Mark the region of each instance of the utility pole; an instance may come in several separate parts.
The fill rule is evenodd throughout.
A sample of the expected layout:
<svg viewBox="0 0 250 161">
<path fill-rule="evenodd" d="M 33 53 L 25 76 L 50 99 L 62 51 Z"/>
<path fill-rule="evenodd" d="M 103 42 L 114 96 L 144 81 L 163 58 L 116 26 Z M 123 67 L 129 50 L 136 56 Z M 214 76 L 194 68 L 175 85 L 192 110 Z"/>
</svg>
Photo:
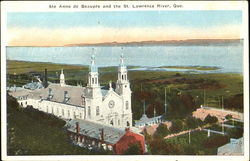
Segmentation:
<svg viewBox="0 0 250 161">
<path fill-rule="evenodd" d="M 222 120 L 222 131 L 224 137 L 224 120 Z"/>
<path fill-rule="evenodd" d="M 146 112 L 145 105 L 145 100 L 144 98 L 143 106 L 144 110 L 143 108 L 144 112 L 143 110 L 144 113 L 143 113 L 145 116 L 145 110 Z"/>
<path fill-rule="evenodd" d="M 220 96 L 218 96 L 218 107 L 220 108 L 221 107 L 220 102 Z"/>
<path fill-rule="evenodd" d="M 205 88 L 204 91 L 204 108 L 205 106 L 205 100 L 206 102 L 205 95 Z"/>
<path fill-rule="evenodd" d="M 165 105 L 164 103 L 165 109 L 165 116 L 167 113 L 167 107 L 166 96 L 167 98 L 166 93 L 166 86 L 165 89 Z"/>
<path fill-rule="evenodd" d="M 222 97 L 222 104 L 221 102 L 222 106 L 222 110 L 224 110 L 224 104 L 223 95 Z"/>
<path fill-rule="evenodd" d="M 191 130 L 189 130 L 189 145 L 191 142 Z"/>
</svg>

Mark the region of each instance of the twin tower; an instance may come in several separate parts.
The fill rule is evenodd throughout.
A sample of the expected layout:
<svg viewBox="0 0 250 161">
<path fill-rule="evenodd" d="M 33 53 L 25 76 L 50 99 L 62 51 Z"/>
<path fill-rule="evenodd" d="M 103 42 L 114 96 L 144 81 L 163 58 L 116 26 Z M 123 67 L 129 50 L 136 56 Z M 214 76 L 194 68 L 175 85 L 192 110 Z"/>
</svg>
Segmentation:
<svg viewBox="0 0 250 161">
<path fill-rule="evenodd" d="M 95 64 L 95 59 L 93 55 L 91 58 L 91 63 L 89 67 L 88 79 L 88 83 L 83 92 L 81 96 L 84 101 L 85 113 L 85 119 L 106 124 L 117 127 L 125 127 L 132 126 L 132 121 L 131 98 L 131 93 L 130 84 L 128 78 L 127 68 L 124 62 L 124 58 L 123 53 L 120 58 L 120 63 L 118 67 L 118 76 L 115 89 L 113 89 L 110 81 L 109 90 L 101 89 L 99 82 L 99 75 L 97 66 Z M 65 86 L 64 76 L 62 71 L 60 78 L 60 85 Z"/>
</svg>

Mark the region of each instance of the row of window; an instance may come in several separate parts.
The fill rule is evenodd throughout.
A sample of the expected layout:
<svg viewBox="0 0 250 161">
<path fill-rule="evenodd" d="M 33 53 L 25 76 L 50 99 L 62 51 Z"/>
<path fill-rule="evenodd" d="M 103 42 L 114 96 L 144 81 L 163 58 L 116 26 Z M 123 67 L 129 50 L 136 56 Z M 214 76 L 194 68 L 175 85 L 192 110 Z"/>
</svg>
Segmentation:
<svg viewBox="0 0 250 161">
<path fill-rule="evenodd" d="M 99 116 L 100 114 L 100 109 L 98 105 L 96 108 L 96 116 Z M 88 116 L 91 116 L 91 109 L 89 105 L 88 108 Z M 126 109 L 130 108 L 129 107 L 129 103 L 130 102 L 126 101 Z"/>
<path fill-rule="evenodd" d="M 46 112 L 49 113 L 51 113 L 55 115 L 59 115 L 59 107 L 58 109 L 57 107 L 55 112 L 54 110 L 55 108 L 52 107 L 51 110 L 51 112 L 49 112 L 49 108 L 47 105 L 46 110 Z M 76 118 L 80 118 L 81 120 L 82 116 L 82 112 L 79 112 L 79 117 L 77 117 L 75 110 L 73 113 L 73 117 Z M 66 117 L 65 110 L 63 109 L 61 109 L 61 113 L 62 117 Z M 70 118 L 70 110 L 67 110 L 67 117 Z"/>
</svg>

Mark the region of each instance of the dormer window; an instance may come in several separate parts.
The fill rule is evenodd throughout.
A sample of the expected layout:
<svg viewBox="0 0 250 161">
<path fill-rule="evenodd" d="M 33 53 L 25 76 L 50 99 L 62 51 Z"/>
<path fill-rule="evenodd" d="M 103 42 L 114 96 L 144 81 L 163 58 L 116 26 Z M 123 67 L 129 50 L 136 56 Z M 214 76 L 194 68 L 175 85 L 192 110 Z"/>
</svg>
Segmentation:
<svg viewBox="0 0 250 161">
<path fill-rule="evenodd" d="M 69 91 L 64 91 L 64 103 L 67 103 L 68 102 L 70 98 L 68 92 Z"/>
<path fill-rule="evenodd" d="M 48 99 L 52 99 L 53 97 L 53 93 L 51 88 L 49 88 L 48 95 Z"/>
</svg>

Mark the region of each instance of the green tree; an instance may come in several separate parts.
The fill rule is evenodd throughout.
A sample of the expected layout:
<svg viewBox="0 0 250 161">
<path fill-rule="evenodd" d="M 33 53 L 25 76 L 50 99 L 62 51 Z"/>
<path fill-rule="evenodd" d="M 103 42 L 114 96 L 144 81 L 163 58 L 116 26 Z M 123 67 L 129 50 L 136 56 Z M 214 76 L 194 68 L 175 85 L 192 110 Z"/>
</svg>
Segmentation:
<svg viewBox="0 0 250 161">
<path fill-rule="evenodd" d="M 172 126 L 170 127 L 170 131 L 174 133 L 175 133 L 179 132 L 183 130 L 183 121 L 179 119 L 175 120 L 172 121 Z"/>
<path fill-rule="evenodd" d="M 187 127 L 193 129 L 197 127 L 198 125 L 197 119 L 191 116 L 188 116 L 186 119 L 186 123 Z"/>
<path fill-rule="evenodd" d="M 137 155 L 142 154 L 143 151 L 142 150 L 140 143 L 136 142 L 137 143 L 130 144 L 128 148 L 124 153 L 126 155 Z"/>
<path fill-rule="evenodd" d="M 232 119 L 232 115 L 230 114 L 229 114 L 224 117 L 228 120 L 231 120 Z"/>
<path fill-rule="evenodd" d="M 211 116 L 209 113 L 204 120 L 204 123 L 208 124 L 206 123 L 208 123 L 212 124 L 218 122 L 218 118 L 214 116 Z"/>
<path fill-rule="evenodd" d="M 160 123 L 162 124 L 158 124 L 160 125 L 158 126 L 155 133 L 154 132 L 154 136 L 156 136 L 163 137 L 169 134 L 170 132 L 166 124 Z"/>
</svg>

